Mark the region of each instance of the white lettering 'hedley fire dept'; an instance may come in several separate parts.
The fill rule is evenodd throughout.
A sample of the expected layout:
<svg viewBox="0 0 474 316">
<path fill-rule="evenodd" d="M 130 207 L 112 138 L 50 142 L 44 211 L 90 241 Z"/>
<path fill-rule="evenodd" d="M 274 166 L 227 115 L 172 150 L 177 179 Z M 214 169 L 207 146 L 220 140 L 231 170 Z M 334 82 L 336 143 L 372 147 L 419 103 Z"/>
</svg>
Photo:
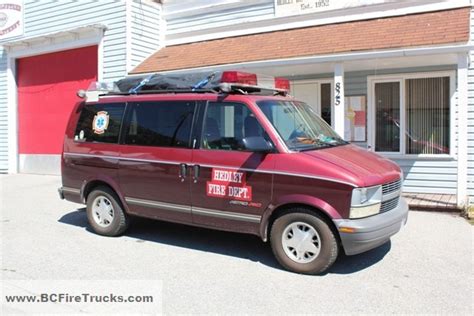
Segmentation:
<svg viewBox="0 0 474 316">
<path fill-rule="evenodd" d="M 213 169 L 212 172 L 211 181 L 207 181 L 206 186 L 206 192 L 207 196 L 211 197 L 220 198 L 225 198 L 238 200 L 245 201 L 252 201 L 252 187 L 246 185 L 246 177 L 244 172 L 222 169 Z"/>
<path fill-rule="evenodd" d="M 243 172 L 221 170 L 218 170 L 214 169 L 213 171 L 212 180 L 214 181 L 229 182 L 238 183 L 242 183 L 243 173 Z"/>
</svg>

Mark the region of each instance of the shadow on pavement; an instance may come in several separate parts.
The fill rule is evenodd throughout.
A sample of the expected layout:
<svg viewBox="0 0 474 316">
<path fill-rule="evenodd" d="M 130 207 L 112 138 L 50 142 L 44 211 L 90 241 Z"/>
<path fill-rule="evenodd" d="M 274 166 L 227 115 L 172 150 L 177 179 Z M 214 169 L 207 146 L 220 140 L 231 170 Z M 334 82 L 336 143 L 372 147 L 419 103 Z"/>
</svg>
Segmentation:
<svg viewBox="0 0 474 316">
<path fill-rule="evenodd" d="M 153 242 L 188 248 L 206 252 L 212 252 L 224 255 L 247 259 L 255 262 L 259 262 L 272 268 L 283 269 L 273 256 L 269 243 L 264 243 L 257 236 L 227 232 L 220 231 L 184 225 L 140 218 L 134 218 L 125 235 L 129 237 L 136 238 L 138 242 Z M 351 256 L 340 255 L 334 265 L 324 274 L 349 274 L 363 270 L 381 261 L 391 248 L 391 243 L 389 242 L 380 247 L 359 255 Z M 88 223 L 85 208 L 80 208 L 63 215 L 58 222 L 84 228 L 89 232 L 93 233 Z"/>
<path fill-rule="evenodd" d="M 332 267 L 328 271 L 328 273 L 333 274 L 348 274 L 360 271 L 370 267 L 371 266 L 382 260 L 391 248 L 391 241 L 387 242 L 379 247 L 358 255 L 348 256 L 344 254 L 340 254 L 338 258 Z"/>
</svg>

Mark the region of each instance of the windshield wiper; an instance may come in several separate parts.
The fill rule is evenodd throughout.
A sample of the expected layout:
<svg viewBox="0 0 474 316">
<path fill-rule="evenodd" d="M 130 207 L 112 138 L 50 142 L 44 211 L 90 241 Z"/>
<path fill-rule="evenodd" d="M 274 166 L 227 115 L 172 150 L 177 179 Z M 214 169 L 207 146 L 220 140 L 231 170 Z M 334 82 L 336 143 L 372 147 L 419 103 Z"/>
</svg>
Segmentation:
<svg viewBox="0 0 474 316">
<path fill-rule="evenodd" d="M 349 142 L 342 140 L 337 140 L 335 143 L 325 142 L 318 139 L 313 139 L 309 138 L 304 140 L 308 142 L 306 143 L 302 143 L 299 145 L 294 145 L 293 144 L 292 149 L 298 151 L 306 151 L 318 149 L 322 149 L 331 147 L 335 147 L 349 144 Z"/>
</svg>

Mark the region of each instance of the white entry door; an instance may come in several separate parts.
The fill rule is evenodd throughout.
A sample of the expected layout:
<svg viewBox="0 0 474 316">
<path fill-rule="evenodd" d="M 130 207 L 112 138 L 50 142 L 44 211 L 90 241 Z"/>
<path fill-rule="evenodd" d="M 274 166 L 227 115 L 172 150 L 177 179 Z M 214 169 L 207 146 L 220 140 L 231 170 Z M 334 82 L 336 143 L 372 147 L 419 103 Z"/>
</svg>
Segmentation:
<svg viewBox="0 0 474 316">
<path fill-rule="evenodd" d="M 303 81 L 295 81 L 291 82 L 291 93 L 296 99 L 304 102 L 314 107 L 316 111 L 326 122 L 332 126 L 334 126 L 333 106 L 333 101 L 332 80 L 305 80 Z"/>
</svg>

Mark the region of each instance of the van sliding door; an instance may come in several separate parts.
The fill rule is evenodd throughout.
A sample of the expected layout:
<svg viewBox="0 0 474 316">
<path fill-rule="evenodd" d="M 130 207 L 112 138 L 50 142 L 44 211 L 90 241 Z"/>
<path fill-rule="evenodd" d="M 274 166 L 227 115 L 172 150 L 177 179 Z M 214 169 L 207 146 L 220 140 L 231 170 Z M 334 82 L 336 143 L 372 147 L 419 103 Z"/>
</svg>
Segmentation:
<svg viewBox="0 0 474 316">
<path fill-rule="evenodd" d="M 191 222 L 191 206 L 189 166 L 191 159 L 190 139 L 193 119 L 197 103 L 190 101 L 160 101 L 158 102 L 151 102 L 129 103 L 123 129 L 119 174 L 122 190 L 131 213 L 154 218 L 182 222 Z"/>
</svg>

